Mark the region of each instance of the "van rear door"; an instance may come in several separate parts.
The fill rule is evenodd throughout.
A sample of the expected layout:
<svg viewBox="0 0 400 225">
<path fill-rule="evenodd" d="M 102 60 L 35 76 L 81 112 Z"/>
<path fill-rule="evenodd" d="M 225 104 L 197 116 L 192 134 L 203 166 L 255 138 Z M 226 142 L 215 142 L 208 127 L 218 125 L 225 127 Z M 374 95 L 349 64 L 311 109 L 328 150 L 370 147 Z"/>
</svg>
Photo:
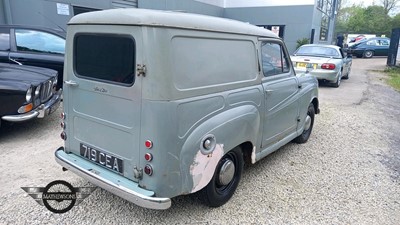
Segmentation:
<svg viewBox="0 0 400 225">
<path fill-rule="evenodd" d="M 67 54 L 66 63 L 66 71 L 64 80 L 64 104 L 67 138 L 65 145 L 67 152 L 71 152 L 84 158 L 102 167 L 106 168 L 133 180 L 137 181 L 133 174 L 134 167 L 138 166 L 140 152 L 139 147 L 141 107 L 141 80 L 136 75 L 136 64 L 141 64 L 142 60 L 140 52 L 142 47 L 141 31 L 140 27 L 128 26 L 81 25 L 70 25 L 68 33 L 67 43 L 74 43 L 67 46 L 67 51 L 71 51 L 71 54 Z"/>
</svg>

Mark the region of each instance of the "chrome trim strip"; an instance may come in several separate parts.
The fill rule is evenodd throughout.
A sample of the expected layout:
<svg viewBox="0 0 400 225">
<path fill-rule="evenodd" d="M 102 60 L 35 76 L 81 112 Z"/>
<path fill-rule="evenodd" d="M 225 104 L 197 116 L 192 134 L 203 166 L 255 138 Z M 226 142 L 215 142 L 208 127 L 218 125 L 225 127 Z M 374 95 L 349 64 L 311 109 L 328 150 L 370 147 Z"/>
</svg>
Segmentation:
<svg viewBox="0 0 400 225">
<path fill-rule="evenodd" d="M 6 121 L 13 122 L 21 122 L 29 120 L 36 118 L 42 118 L 48 115 L 49 113 L 50 107 L 54 107 L 58 108 L 61 100 L 62 89 L 61 89 L 55 93 L 50 100 L 49 100 L 45 103 L 40 105 L 31 111 L 23 114 L 11 115 L 6 115 L 0 118 Z"/>
<path fill-rule="evenodd" d="M 38 111 L 31 111 L 29 112 L 24 114 L 14 115 L 7 115 L 2 117 L 3 120 L 13 122 L 20 122 L 29 120 L 38 117 L 39 113 Z"/>
<path fill-rule="evenodd" d="M 146 196 L 137 192 L 131 190 L 123 186 L 114 183 L 92 172 L 81 167 L 75 163 L 65 158 L 59 154 L 60 150 L 63 154 L 65 148 L 61 147 L 55 151 L 55 156 L 56 162 L 65 168 L 69 170 L 93 184 L 133 203 L 139 206 L 152 209 L 168 209 L 171 205 L 171 198 L 163 198 Z"/>
</svg>

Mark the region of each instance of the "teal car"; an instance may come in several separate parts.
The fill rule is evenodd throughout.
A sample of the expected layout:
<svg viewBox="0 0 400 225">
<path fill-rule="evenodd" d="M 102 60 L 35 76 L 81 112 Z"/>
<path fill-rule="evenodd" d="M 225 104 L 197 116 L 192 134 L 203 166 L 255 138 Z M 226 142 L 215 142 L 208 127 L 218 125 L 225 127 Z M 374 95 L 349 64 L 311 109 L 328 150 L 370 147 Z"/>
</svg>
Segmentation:
<svg viewBox="0 0 400 225">
<path fill-rule="evenodd" d="M 390 44 L 390 40 L 389 38 L 379 37 L 375 37 L 377 38 L 372 38 L 362 41 L 359 42 L 355 44 L 350 47 L 351 51 L 356 57 L 361 58 L 361 57 L 366 58 L 371 58 L 374 56 L 387 56 L 388 54 Z"/>
</svg>

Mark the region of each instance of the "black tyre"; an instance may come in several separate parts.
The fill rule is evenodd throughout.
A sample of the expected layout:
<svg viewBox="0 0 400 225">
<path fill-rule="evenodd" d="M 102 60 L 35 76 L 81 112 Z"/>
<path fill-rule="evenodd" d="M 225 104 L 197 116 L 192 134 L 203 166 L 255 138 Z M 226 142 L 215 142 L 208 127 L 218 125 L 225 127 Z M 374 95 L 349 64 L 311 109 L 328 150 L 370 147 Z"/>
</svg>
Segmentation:
<svg viewBox="0 0 400 225">
<path fill-rule="evenodd" d="M 342 72 L 340 71 L 338 75 L 338 77 L 335 83 L 332 83 L 332 86 L 336 88 L 338 88 L 340 86 L 342 77 Z"/>
<path fill-rule="evenodd" d="M 363 53 L 364 58 L 372 58 L 374 54 L 374 52 L 370 50 L 368 50 L 364 51 L 364 55 Z"/>
<path fill-rule="evenodd" d="M 351 69 L 349 69 L 346 75 L 347 76 L 343 76 L 342 79 L 347 79 L 345 80 L 349 79 L 349 74 L 350 76 Z"/>
<path fill-rule="evenodd" d="M 299 143 L 299 144 L 307 142 L 311 134 L 314 122 L 315 112 L 314 105 L 311 103 L 310 103 L 307 114 L 305 123 L 305 127 L 301 135 L 300 135 L 294 139 L 294 142 Z"/>
<path fill-rule="evenodd" d="M 212 178 L 208 185 L 203 188 L 199 193 L 201 198 L 205 204 L 211 207 L 218 207 L 223 205 L 231 198 L 235 191 L 240 181 L 244 163 L 242 151 L 240 147 L 237 147 L 232 150 L 224 155 L 218 163 L 216 169 Z"/>
</svg>

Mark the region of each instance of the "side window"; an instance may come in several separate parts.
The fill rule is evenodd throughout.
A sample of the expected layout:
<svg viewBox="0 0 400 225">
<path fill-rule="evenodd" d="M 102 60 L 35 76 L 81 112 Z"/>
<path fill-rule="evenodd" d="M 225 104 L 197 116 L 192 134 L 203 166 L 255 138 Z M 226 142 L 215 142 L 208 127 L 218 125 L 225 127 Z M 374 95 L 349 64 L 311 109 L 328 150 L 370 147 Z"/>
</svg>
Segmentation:
<svg viewBox="0 0 400 225">
<path fill-rule="evenodd" d="M 32 52 L 41 53 L 60 54 L 64 54 L 65 50 L 65 40 L 62 38 L 52 34 L 45 32 L 32 30 L 22 29 L 16 29 L 15 31 L 17 50 L 20 51 Z"/>
<path fill-rule="evenodd" d="M 380 45 L 385 46 L 386 46 L 390 45 L 388 40 L 380 40 Z"/>
<path fill-rule="evenodd" d="M 367 44 L 368 45 L 377 45 L 377 44 L 376 40 L 370 40 L 372 41 L 368 41 Z"/>
<path fill-rule="evenodd" d="M 10 40 L 9 29 L 0 29 L 0 51 L 10 51 Z"/>
<path fill-rule="evenodd" d="M 289 72 L 290 69 L 287 55 L 285 53 L 282 46 L 278 43 L 272 42 L 263 42 L 261 51 L 262 53 L 262 68 L 264 76 L 269 76 L 276 75 Z"/>
</svg>

